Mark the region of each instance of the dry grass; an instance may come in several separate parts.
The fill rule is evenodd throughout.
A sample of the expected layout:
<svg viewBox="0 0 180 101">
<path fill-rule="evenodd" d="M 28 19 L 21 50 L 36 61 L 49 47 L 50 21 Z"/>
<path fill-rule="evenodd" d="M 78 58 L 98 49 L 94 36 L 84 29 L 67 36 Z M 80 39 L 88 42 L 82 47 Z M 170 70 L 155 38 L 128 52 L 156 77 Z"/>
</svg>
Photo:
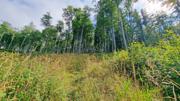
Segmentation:
<svg viewBox="0 0 180 101">
<path fill-rule="evenodd" d="M 111 71 L 110 67 L 111 67 L 110 63 L 102 58 L 97 58 L 96 55 L 91 55 L 83 54 L 85 55 L 71 54 L 67 54 L 59 55 L 55 54 L 47 55 L 37 55 L 39 56 L 23 55 L 19 54 L 2 52 L 0 55 L 0 99 L 4 100 L 4 101 L 8 100 L 12 100 L 17 101 L 15 100 L 38 101 L 46 100 L 59 101 L 92 101 L 161 101 L 161 96 L 158 89 L 154 89 L 150 90 L 146 89 L 141 89 L 138 84 L 134 84 L 131 79 L 124 76 L 120 76 L 112 71 Z"/>
</svg>

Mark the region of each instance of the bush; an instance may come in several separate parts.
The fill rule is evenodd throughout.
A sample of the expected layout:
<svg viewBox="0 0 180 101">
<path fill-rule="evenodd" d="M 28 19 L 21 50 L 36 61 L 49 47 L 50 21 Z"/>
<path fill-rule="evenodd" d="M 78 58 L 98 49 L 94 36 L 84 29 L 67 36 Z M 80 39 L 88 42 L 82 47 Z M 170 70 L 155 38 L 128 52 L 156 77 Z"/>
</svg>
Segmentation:
<svg viewBox="0 0 180 101">
<path fill-rule="evenodd" d="M 129 52 L 123 51 L 119 52 L 115 54 L 116 58 L 117 56 L 119 57 L 118 61 L 119 65 L 116 67 L 120 68 L 118 70 L 122 71 L 122 68 L 125 68 L 125 71 L 130 71 L 129 74 L 131 77 L 132 75 L 135 80 L 137 78 L 141 83 L 144 86 L 148 87 L 152 87 L 156 86 L 157 87 L 161 87 L 164 94 L 165 98 L 176 99 L 180 99 L 180 78 L 179 80 L 180 74 L 179 75 L 180 69 L 180 37 L 176 35 L 172 32 L 171 31 L 167 31 L 167 33 L 164 37 L 158 44 L 156 47 L 150 47 L 152 46 L 147 47 L 143 44 L 139 43 L 132 43 L 130 49 L 129 47 Z M 127 65 L 120 66 L 122 65 L 122 63 Z"/>
</svg>

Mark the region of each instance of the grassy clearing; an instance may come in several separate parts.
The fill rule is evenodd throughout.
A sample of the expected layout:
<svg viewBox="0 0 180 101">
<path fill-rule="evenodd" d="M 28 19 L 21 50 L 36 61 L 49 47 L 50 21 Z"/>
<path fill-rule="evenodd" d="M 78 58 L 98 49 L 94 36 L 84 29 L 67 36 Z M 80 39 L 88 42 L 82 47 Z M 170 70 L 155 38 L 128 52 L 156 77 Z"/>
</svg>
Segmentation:
<svg viewBox="0 0 180 101">
<path fill-rule="evenodd" d="M 34 56 L 11 53 L 1 52 L 0 55 L 0 99 L 3 101 L 7 101 L 11 100 L 15 101 L 19 100 L 22 101 L 58 101 L 161 101 L 162 99 L 159 89 L 153 88 L 155 89 L 143 89 L 137 84 L 139 83 L 134 83 L 131 79 L 126 76 L 120 75 L 112 70 L 113 65 L 111 65 L 113 60 L 110 60 L 106 58 L 101 58 L 104 56 L 88 55 L 84 54 L 84 55 L 67 54 L 59 55 L 55 54 Z"/>
</svg>

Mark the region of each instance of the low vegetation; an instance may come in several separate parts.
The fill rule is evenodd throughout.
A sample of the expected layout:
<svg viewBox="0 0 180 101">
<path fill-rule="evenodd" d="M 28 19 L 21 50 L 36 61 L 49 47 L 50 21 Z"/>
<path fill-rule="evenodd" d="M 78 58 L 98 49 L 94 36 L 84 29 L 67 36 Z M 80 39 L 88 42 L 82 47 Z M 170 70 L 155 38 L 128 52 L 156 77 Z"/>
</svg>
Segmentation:
<svg viewBox="0 0 180 101">
<path fill-rule="evenodd" d="M 82 101 L 97 101 L 102 100 L 106 101 L 121 100 L 146 101 L 151 101 L 155 99 L 161 99 L 160 89 L 156 88 L 152 89 L 141 89 L 138 84 L 139 83 L 134 84 L 132 80 L 125 76 L 113 72 L 109 62 L 101 57 L 97 57 L 93 55 L 75 55 L 71 54 L 57 55 L 30 56 L 21 55 L 21 54 L 6 53 L 2 52 L 4 53 L 0 53 L 1 57 L 1 65 L 0 76 L 1 80 L 0 87 L 0 94 L 1 100 L 23 100 L 21 101 L 28 100 L 30 101 L 35 100 L 39 101 L 46 100 L 50 100 L 55 101 L 60 100 L 65 101 L 69 100 Z"/>
</svg>

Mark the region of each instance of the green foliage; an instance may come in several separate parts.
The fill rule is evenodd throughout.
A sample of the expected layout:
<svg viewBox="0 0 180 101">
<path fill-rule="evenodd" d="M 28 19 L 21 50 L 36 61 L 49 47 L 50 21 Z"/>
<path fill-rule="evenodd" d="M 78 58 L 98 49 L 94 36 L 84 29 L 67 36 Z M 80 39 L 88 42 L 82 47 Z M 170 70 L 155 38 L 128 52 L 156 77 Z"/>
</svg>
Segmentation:
<svg viewBox="0 0 180 101">
<path fill-rule="evenodd" d="M 160 41 L 156 47 L 146 47 L 142 44 L 138 43 L 132 43 L 128 53 L 124 51 L 122 51 L 118 53 L 116 53 L 120 60 L 119 63 L 119 67 L 118 65 L 120 71 L 124 71 L 124 70 L 120 68 L 124 68 L 131 74 L 129 75 L 133 75 L 134 72 L 132 66 L 127 64 L 133 64 L 135 67 L 135 71 L 136 69 L 135 75 L 139 80 L 143 86 L 147 87 L 151 87 L 156 86 L 162 88 L 163 93 L 164 95 L 167 99 L 166 100 L 169 98 L 175 99 L 179 99 L 180 94 L 179 90 L 180 86 L 180 81 L 179 77 L 180 65 L 179 61 L 180 59 L 180 46 L 179 48 L 180 37 L 172 32 L 173 31 L 167 31 L 167 34 L 165 34 L 164 38 Z M 121 64 L 125 62 L 126 65 L 121 66 L 123 65 Z"/>
<path fill-rule="evenodd" d="M 74 19 L 72 21 L 72 29 L 73 33 L 72 48 L 73 52 L 78 52 L 80 53 L 81 51 L 88 52 L 91 47 L 92 47 L 93 43 L 93 25 L 89 17 L 89 15 L 85 9 L 83 10 L 79 8 L 78 9 L 74 9 Z"/>
<path fill-rule="evenodd" d="M 47 11 L 46 15 L 45 13 L 41 19 L 42 25 L 47 28 L 48 27 L 52 26 L 51 25 L 51 20 L 52 18 L 49 11 L 48 13 Z"/>
<path fill-rule="evenodd" d="M 113 0 L 100 0 L 98 3 L 98 8 L 97 6 L 98 11 L 97 18 L 96 17 L 97 21 L 95 32 L 95 40 L 94 38 L 95 43 L 95 47 L 97 51 L 101 52 L 112 51 L 116 50 L 116 40 L 115 40 L 118 35 L 119 23 L 118 14 L 119 12 L 118 7 L 115 1 Z"/>
</svg>

